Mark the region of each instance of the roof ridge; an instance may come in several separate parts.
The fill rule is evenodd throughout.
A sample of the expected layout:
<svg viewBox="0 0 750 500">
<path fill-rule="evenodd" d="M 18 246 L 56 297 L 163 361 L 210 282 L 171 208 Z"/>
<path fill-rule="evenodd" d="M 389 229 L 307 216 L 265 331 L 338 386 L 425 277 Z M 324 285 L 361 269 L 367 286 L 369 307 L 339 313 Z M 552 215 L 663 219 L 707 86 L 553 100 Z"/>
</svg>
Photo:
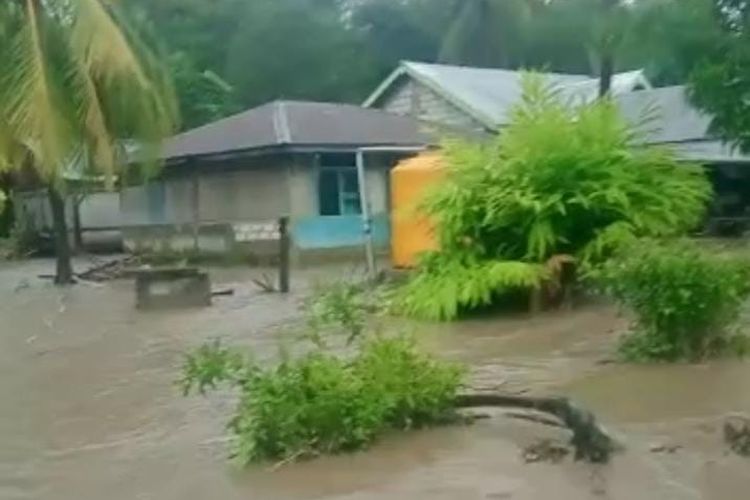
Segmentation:
<svg viewBox="0 0 750 500">
<path fill-rule="evenodd" d="M 291 143 L 291 132 L 289 126 L 289 118 L 288 120 L 286 101 L 274 101 L 272 118 L 274 133 L 276 137 L 276 142 L 280 144 L 286 144 Z"/>
<path fill-rule="evenodd" d="M 567 77 L 592 78 L 591 75 L 583 73 L 556 72 L 544 71 L 533 68 L 503 68 L 476 66 L 453 64 L 448 64 L 436 62 L 426 62 L 420 61 L 402 60 L 399 64 L 412 67 L 419 66 L 423 66 L 439 68 L 448 68 L 458 70 L 464 70 L 490 72 L 516 74 L 522 73 L 528 71 L 535 71 L 545 75 Z"/>
</svg>

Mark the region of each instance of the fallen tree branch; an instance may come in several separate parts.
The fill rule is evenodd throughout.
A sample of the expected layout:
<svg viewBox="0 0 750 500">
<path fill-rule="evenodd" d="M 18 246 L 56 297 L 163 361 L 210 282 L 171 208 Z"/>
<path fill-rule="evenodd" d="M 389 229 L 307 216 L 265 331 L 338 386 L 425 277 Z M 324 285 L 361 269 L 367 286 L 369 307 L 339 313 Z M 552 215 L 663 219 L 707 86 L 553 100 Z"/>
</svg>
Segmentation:
<svg viewBox="0 0 750 500">
<path fill-rule="evenodd" d="M 278 291 L 276 286 L 270 276 L 264 273 L 258 278 L 251 278 L 251 282 L 263 293 L 274 293 Z"/>
<path fill-rule="evenodd" d="M 454 405 L 459 408 L 492 407 L 505 407 L 531 409 L 550 414 L 560 419 L 562 423 L 573 432 L 570 443 L 575 448 L 575 459 L 596 463 L 606 463 L 613 452 L 621 448 L 597 422 L 592 413 L 577 406 L 566 398 L 554 398 L 532 397 L 491 393 L 471 393 L 458 395 Z"/>
<path fill-rule="evenodd" d="M 136 265 L 139 261 L 137 257 L 132 256 L 123 257 L 94 264 L 84 271 L 76 274 L 76 277 L 89 281 L 98 282 L 107 281 L 121 277 L 129 266 Z"/>
<path fill-rule="evenodd" d="M 533 413 L 521 413 L 509 412 L 503 415 L 513 419 L 523 420 L 548 426 L 553 427 L 562 428 L 566 428 L 566 426 L 556 418 L 551 417 L 537 414 Z"/>
</svg>

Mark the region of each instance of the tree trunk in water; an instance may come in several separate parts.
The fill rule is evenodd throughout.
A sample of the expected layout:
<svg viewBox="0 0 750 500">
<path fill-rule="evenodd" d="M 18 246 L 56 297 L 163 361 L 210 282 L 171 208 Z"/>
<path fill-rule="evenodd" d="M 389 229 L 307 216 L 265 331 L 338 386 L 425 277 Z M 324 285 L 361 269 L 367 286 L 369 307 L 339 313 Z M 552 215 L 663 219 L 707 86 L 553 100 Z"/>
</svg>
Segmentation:
<svg viewBox="0 0 750 500">
<path fill-rule="evenodd" d="M 48 189 L 49 198 L 53 221 L 54 238 L 56 261 L 56 267 L 55 284 L 62 285 L 70 284 L 74 282 L 71 261 L 71 253 L 66 220 L 65 207 L 65 203 L 64 199 L 57 189 L 51 185 Z"/>
<path fill-rule="evenodd" d="M 519 408 L 539 411 L 553 415 L 572 431 L 571 445 L 575 448 L 575 458 L 593 463 L 606 463 L 613 452 L 617 451 L 620 447 L 598 423 L 592 413 L 577 406 L 566 398 L 542 398 L 492 393 L 470 393 L 457 395 L 453 405 L 458 408 L 493 407 L 493 406 Z"/>
</svg>

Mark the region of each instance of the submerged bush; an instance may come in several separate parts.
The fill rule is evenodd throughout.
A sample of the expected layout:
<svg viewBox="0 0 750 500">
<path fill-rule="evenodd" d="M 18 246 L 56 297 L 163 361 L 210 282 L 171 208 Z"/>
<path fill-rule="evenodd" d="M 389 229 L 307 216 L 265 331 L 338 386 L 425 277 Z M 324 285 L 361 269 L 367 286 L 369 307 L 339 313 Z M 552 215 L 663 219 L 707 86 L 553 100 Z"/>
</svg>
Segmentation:
<svg viewBox="0 0 750 500">
<path fill-rule="evenodd" d="M 323 283 L 315 286 L 311 297 L 306 300 L 304 307 L 308 320 L 307 325 L 312 335 L 317 336 L 327 330 L 341 331 L 347 335 L 347 344 L 359 338 L 365 331 L 374 314 L 379 312 L 382 307 L 380 294 L 378 290 L 368 289 L 364 284 L 348 281 L 337 281 L 339 282 Z"/>
<path fill-rule="evenodd" d="M 491 305 L 497 298 L 497 294 L 502 291 L 526 290 L 537 287 L 550 275 L 545 266 L 518 261 L 483 261 L 468 259 L 463 262 L 440 253 L 424 255 L 419 271 L 398 291 L 392 305 L 398 312 L 414 317 L 435 320 L 449 320 L 457 317 L 464 311 Z"/>
<path fill-rule="evenodd" d="M 412 283 L 404 289 L 405 313 L 433 319 L 453 319 L 462 311 L 476 307 L 509 289 L 539 287 L 555 277 L 539 270 L 560 255 L 571 256 L 583 267 L 601 262 L 615 249 L 637 237 L 660 237 L 680 235 L 700 224 L 711 188 L 700 166 L 680 163 L 669 150 L 643 146 L 636 129 L 621 116 L 615 104 L 608 100 L 572 105 L 536 77 L 525 79 L 522 103 L 512 112 L 510 123 L 492 143 L 452 142 L 443 148 L 449 174 L 424 201 L 421 208 L 434 222 L 440 245 L 439 266 L 432 257 L 418 269 Z"/>
<path fill-rule="evenodd" d="M 318 455 L 359 449 L 367 446 L 388 429 L 403 429 L 440 423 L 451 416 L 453 402 L 462 377 L 462 369 L 451 363 L 437 360 L 419 350 L 411 338 L 400 336 L 392 338 L 376 337 L 363 340 L 353 358 L 346 358 L 318 349 L 296 358 L 284 359 L 275 366 L 262 367 L 216 344 L 206 345 L 186 358 L 183 385 L 185 392 L 213 387 L 219 382 L 226 382 L 240 390 L 240 400 L 229 426 L 235 436 L 233 454 L 242 463 L 264 460 L 290 460 Z"/>
<path fill-rule="evenodd" d="M 750 261 L 727 254 L 719 254 L 703 249 L 693 242 L 681 241 L 667 244 L 644 242 L 630 248 L 619 257 L 611 260 L 602 270 L 600 278 L 608 292 L 636 315 L 634 328 L 621 345 L 621 353 L 628 360 L 695 360 L 728 352 L 745 351 L 746 338 L 733 330 L 744 302 L 750 293 Z"/>
</svg>

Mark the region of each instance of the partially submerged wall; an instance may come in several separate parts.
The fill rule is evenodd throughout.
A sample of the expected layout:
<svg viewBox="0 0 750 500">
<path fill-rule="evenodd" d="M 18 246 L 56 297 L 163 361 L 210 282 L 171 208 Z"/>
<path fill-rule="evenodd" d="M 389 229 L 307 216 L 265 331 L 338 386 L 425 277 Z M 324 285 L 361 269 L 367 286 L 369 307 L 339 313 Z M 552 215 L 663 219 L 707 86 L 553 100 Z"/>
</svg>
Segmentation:
<svg viewBox="0 0 750 500">
<path fill-rule="evenodd" d="M 82 232 L 83 245 L 90 249 L 99 249 L 106 250 L 119 249 L 122 242 L 122 237 L 120 229 L 122 220 L 120 209 L 119 194 L 115 192 L 94 192 L 86 195 L 80 205 L 79 210 Z M 17 222 L 30 230 L 40 234 L 51 234 L 53 226 L 47 191 L 42 190 L 14 192 L 14 206 Z M 72 233 L 74 227 L 73 220 L 73 202 L 69 197 L 66 201 L 66 212 L 68 229 Z"/>
<path fill-rule="evenodd" d="M 179 255 L 201 255 L 221 257 L 231 260 L 254 262 L 267 262 L 276 260 L 279 250 L 279 244 L 275 235 L 262 239 L 248 240 L 242 236 L 246 229 L 248 223 L 204 223 L 195 228 L 192 224 L 175 224 L 136 226 L 124 228 L 124 246 L 129 251 L 142 254 Z M 258 225 L 276 226 L 276 221 L 257 221 Z"/>
<path fill-rule="evenodd" d="M 289 211 L 289 193 L 287 185 L 287 163 L 283 157 L 260 157 L 202 167 L 191 171 L 168 171 L 162 179 L 141 185 L 122 189 L 121 202 L 123 221 L 124 246 L 127 250 L 137 253 L 178 254 L 202 254 L 249 260 L 267 260 L 278 255 L 278 243 L 270 240 L 248 241 L 241 235 L 248 224 L 276 224 L 279 217 Z"/>
<path fill-rule="evenodd" d="M 251 163 L 234 162 L 201 169 L 194 173 L 186 171 L 176 172 L 157 182 L 125 189 L 122 193 L 122 209 L 124 216 L 124 243 L 128 250 L 141 253 L 197 253 L 260 260 L 274 259 L 279 251 L 276 241 L 245 241 L 241 236 L 242 225 L 274 223 L 283 215 L 289 215 L 293 256 L 298 262 L 308 255 L 315 255 L 315 260 L 328 254 L 341 258 L 349 256 L 360 258 L 365 238 L 361 215 L 321 216 L 318 195 L 318 170 L 314 153 L 253 158 Z M 387 249 L 390 240 L 388 170 L 395 160 L 381 155 L 367 160 L 366 181 L 373 223 L 373 242 L 378 249 Z"/>
</svg>

